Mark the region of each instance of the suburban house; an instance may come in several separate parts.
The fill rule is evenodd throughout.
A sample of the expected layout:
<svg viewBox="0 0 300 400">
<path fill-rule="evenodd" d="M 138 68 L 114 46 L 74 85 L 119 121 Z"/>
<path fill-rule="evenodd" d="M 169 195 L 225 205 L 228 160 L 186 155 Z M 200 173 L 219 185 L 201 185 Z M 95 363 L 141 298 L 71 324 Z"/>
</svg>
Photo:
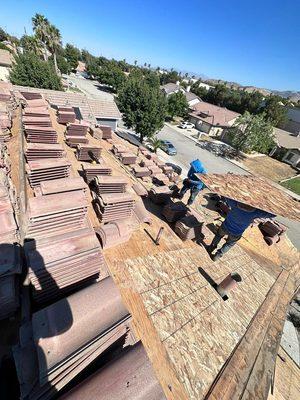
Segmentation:
<svg viewBox="0 0 300 400">
<path fill-rule="evenodd" d="M 13 57 L 11 53 L 8 50 L 0 49 L 0 80 L 7 82 L 9 81 L 9 73 L 12 66 L 13 61 Z"/>
<path fill-rule="evenodd" d="M 240 114 L 229 110 L 226 108 L 221 107 L 202 101 L 190 108 L 189 119 L 195 126 L 198 130 L 212 136 L 220 136 L 224 130 L 230 128 Z"/>
<path fill-rule="evenodd" d="M 122 117 L 122 116 L 115 102 L 111 101 L 88 99 L 88 102 L 92 112 L 96 120 L 97 124 L 102 125 L 110 126 L 114 130 L 116 130 L 118 122 Z"/>
<path fill-rule="evenodd" d="M 284 129 L 288 131 L 297 135 L 300 134 L 300 108 L 296 107 L 288 107 L 286 108 L 287 112 L 287 120 L 282 127 Z"/>
<path fill-rule="evenodd" d="M 282 161 L 287 163 L 296 168 L 300 168 L 300 137 L 294 135 L 287 131 L 278 128 L 274 128 L 274 133 L 275 137 L 276 145 L 270 153 L 270 156 L 276 157 Z"/>
<path fill-rule="evenodd" d="M 186 89 L 180 86 L 178 81 L 177 83 L 169 83 L 162 86 L 161 85 L 161 89 L 165 94 L 167 96 L 176 93 L 180 91 L 183 92 L 190 107 L 200 102 L 201 100 L 197 95 L 191 92 L 190 91 L 190 87 L 189 85 Z"/>
<path fill-rule="evenodd" d="M 88 75 L 86 71 L 86 64 L 84 62 L 80 61 L 78 61 L 78 64 L 76 68 L 76 75 L 85 77 L 86 79 L 88 76 Z"/>
</svg>

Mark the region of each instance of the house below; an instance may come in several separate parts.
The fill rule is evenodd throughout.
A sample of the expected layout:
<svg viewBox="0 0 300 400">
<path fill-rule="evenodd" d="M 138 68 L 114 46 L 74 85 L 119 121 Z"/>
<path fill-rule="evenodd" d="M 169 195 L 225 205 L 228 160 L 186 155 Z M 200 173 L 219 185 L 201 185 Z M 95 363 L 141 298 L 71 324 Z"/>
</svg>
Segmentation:
<svg viewBox="0 0 300 400">
<path fill-rule="evenodd" d="M 292 133 L 296 134 L 300 134 L 300 108 L 296 107 L 288 107 L 286 108 L 287 112 L 287 119 L 285 123 L 283 124 L 282 128 Z"/>
<path fill-rule="evenodd" d="M 289 164 L 295 168 L 300 168 L 300 137 L 294 135 L 287 131 L 278 128 L 274 128 L 274 130 L 276 145 L 270 153 L 270 155 L 280 160 Z"/>
<path fill-rule="evenodd" d="M 224 129 L 228 129 L 232 126 L 236 119 L 240 114 L 229 110 L 226 108 L 221 107 L 205 102 L 200 102 L 190 108 L 189 118 L 191 122 L 195 125 L 196 129 L 211 136 L 219 136 L 223 133 Z"/>
<path fill-rule="evenodd" d="M 78 64 L 76 68 L 76 75 L 78 76 L 82 76 L 87 79 L 88 75 L 86 71 L 86 64 L 84 62 L 80 61 L 78 61 Z"/>
<path fill-rule="evenodd" d="M 13 57 L 11 53 L 8 50 L 0 49 L 0 80 L 7 82 L 9 81 L 9 73 L 11 69 L 13 61 Z"/>
<path fill-rule="evenodd" d="M 98 125 L 103 125 L 110 126 L 114 130 L 116 130 L 118 122 L 122 117 L 122 116 L 115 102 L 113 101 L 106 101 L 100 100 L 88 99 L 88 103 L 96 120 Z"/>
<path fill-rule="evenodd" d="M 184 94 L 188 103 L 189 107 L 193 106 L 198 103 L 202 100 L 195 94 L 191 92 L 190 91 L 190 87 L 189 85 L 186 89 L 180 86 L 178 81 L 175 83 L 169 83 L 162 86 L 161 85 L 161 90 L 164 92 L 166 96 L 176 93 L 180 91 Z"/>
</svg>

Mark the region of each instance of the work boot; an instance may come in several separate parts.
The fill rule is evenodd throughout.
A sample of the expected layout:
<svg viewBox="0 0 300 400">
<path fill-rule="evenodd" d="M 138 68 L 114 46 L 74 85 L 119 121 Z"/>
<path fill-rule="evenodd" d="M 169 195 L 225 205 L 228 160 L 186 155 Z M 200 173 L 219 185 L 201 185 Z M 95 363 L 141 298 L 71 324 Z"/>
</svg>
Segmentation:
<svg viewBox="0 0 300 400">
<path fill-rule="evenodd" d="M 213 255 L 212 254 L 211 258 L 213 261 L 217 261 L 219 259 L 224 255 L 218 251 Z"/>
<path fill-rule="evenodd" d="M 209 254 L 213 254 L 211 253 L 217 248 L 211 245 L 208 245 L 206 248 L 206 249 Z"/>
</svg>

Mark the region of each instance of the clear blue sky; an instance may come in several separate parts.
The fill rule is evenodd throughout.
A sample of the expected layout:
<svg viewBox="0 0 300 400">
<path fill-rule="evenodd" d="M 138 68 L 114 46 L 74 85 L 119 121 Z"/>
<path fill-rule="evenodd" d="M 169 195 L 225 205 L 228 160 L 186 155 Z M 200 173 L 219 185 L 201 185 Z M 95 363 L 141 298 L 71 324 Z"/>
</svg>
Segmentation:
<svg viewBox="0 0 300 400">
<path fill-rule="evenodd" d="M 43 14 L 61 30 L 64 43 L 70 42 L 95 54 L 121 59 L 125 58 L 132 63 L 136 59 L 140 63 L 148 62 L 153 66 L 172 67 L 230 81 L 236 81 L 242 84 L 282 90 L 300 90 L 300 0 L 204 0 L 174 1 L 132 0 L 89 1 L 67 0 L 13 0 L 3 1 L 1 3 L 0 25 L 10 33 L 20 37 L 24 32 L 24 26 L 31 33 L 31 17 L 37 12 Z"/>
</svg>

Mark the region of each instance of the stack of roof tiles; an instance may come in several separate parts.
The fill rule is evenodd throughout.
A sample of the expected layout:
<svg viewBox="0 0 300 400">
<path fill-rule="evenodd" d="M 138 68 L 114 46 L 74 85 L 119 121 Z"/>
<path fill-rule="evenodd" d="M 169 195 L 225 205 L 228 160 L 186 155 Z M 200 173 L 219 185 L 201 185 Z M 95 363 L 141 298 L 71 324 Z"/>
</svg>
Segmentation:
<svg viewBox="0 0 300 400">
<path fill-rule="evenodd" d="M 122 302 L 120 294 L 111 278 L 107 278 L 92 285 L 33 314 L 31 321 L 21 326 L 19 344 L 13 348 L 13 352 L 21 391 L 20 399 L 37 400 L 48 400 L 52 398 L 76 376 L 113 344 L 122 338 L 124 343 L 126 335 L 129 331 L 130 317 Z"/>
<path fill-rule="evenodd" d="M 104 261 L 100 246 L 96 236 L 94 230 L 90 228 L 77 230 L 52 237 L 51 240 L 46 239 L 35 241 L 28 241 L 25 245 L 25 253 L 29 270 L 29 278 L 34 288 L 33 295 L 35 300 L 39 302 L 50 301 L 58 295 L 82 285 L 82 283 L 99 277 L 103 279 L 108 275 L 104 265 Z"/>
<path fill-rule="evenodd" d="M 5 129 L 10 129 L 12 125 L 12 121 L 10 112 L 6 103 L 5 102 L 1 102 L 0 105 L 0 129 L 7 130 Z"/>
<path fill-rule="evenodd" d="M 85 177 L 88 183 L 92 181 L 96 176 L 100 175 L 111 175 L 112 173 L 112 168 L 106 164 L 102 162 L 100 164 L 96 164 L 82 163 L 82 168 L 84 172 Z"/>
<path fill-rule="evenodd" d="M 43 127 L 31 125 L 25 125 L 24 128 L 26 135 L 26 139 L 28 142 L 37 143 L 57 143 L 58 136 L 56 131 L 51 127 Z"/>
<path fill-rule="evenodd" d="M 126 147 L 120 144 L 113 144 L 112 151 L 116 156 L 118 156 L 123 153 L 126 153 L 127 151 Z"/>
<path fill-rule="evenodd" d="M 123 193 L 126 191 L 127 181 L 125 177 L 121 176 L 97 176 L 94 181 L 96 193 L 100 195 L 100 194 L 107 193 Z"/>
<path fill-rule="evenodd" d="M 101 125 L 100 128 L 102 132 L 102 139 L 112 139 L 112 131 L 111 127 L 103 125 Z"/>
<path fill-rule="evenodd" d="M 99 128 L 92 128 L 92 136 L 97 139 L 100 140 L 102 140 L 102 137 L 103 133 L 101 129 Z"/>
<path fill-rule="evenodd" d="M 58 117 L 57 119 L 60 124 L 74 123 L 76 119 L 76 115 L 73 108 L 72 107 L 64 106 L 59 106 L 58 109 Z"/>
<path fill-rule="evenodd" d="M 159 173 L 157 174 L 153 174 L 152 177 L 153 183 L 157 184 L 158 185 L 169 185 L 170 181 L 168 177 L 168 176 L 163 173 Z"/>
<path fill-rule="evenodd" d="M 65 159 L 60 159 L 48 158 L 46 159 L 40 159 L 32 161 L 28 161 L 27 170 L 28 177 L 31 187 L 40 186 L 41 181 L 50 180 L 68 177 L 70 176 L 70 171 L 71 163 Z"/>
<path fill-rule="evenodd" d="M 132 187 L 134 191 L 135 191 L 138 196 L 144 197 L 148 196 L 148 190 L 140 183 L 135 183 Z"/>
<path fill-rule="evenodd" d="M 130 193 L 114 194 L 108 193 L 106 194 L 102 194 L 96 197 L 95 202 L 95 206 L 97 213 L 99 217 L 102 222 L 109 222 L 117 220 L 124 219 L 128 218 L 132 216 L 135 202 L 134 198 Z"/>
<path fill-rule="evenodd" d="M 44 143 L 27 143 L 25 153 L 27 161 L 37 160 L 38 159 L 61 158 L 63 157 L 65 153 L 62 145 L 60 144 Z"/>
<path fill-rule="evenodd" d="M 138 224 L 145 223 L 150 224 L 152 223 L 152 219 L 150 214 L 145 207 L 143 202 L 142 199 L 138 199 L 135 204 L 133 212 L 133 215 L 138 223 Z"/>
<path fill-rule="evenodd" d="M 122 163 L 122 164 L 127 165 L 131 165 L 136 163 L 137 157 L 135 154 L 128 152 L 124 153 L 121 153 L 119 157 Z"/>
<path fill-rule="evenodd" d="M 45 117 L 49 116 L 49 112 L 47 108 L 48 107 L 25 107 L 23 111 L 23 116 L 30 117 Z"/>
<path fill-rule="evenodd" d="M 89 123 L 82 120 L 80 124 L 79 122 L 69 124 L 65 135 L 67 143 L 72 146 L 74 146 L 81 143 L 86 144 L 88 143 L 88 139 L 86 137 L 89 127 Z"/>
<path fill-rule="evenodd" d="M 77 146 L 77 151 L 76 155 L 78 160 L 83 161 L 97 160 L 100 159 L 102 149 L 100 146 L 89 144 L 80 144 L 78 145 Z"/>
<path fill-rule="evenodd" d="M 132 228 L 130 225 L 130 221 L 124 220 L 119 221 L 113 221 L 101 226 L 101 227 L 95 229 L 96 232 L 101 241 L 102 247 L 103 249 L 110 248 L 123 243 L 127 242 L 130 238 L 132 234 Z"/>
<path fill-rule="evenodd" d="M 28 200 L 27 219 L 28 219 L 26 237 L 35 239 L 39 238 L 52 236 L 55 234 L 64 233 L 71 230 L 73 231 L 81 228 L 86 225 L 86 217 L 88 208 L 88 204 L 86 196 L 82 191 L 76 191 L 74 192 L 67 192 L 32 198 Z"/>
<path fill-rule="evenodd" d="M 23 91 L 21 90 L 20 92 L 23 97 L 27 100 L 30 100 L 43 99 L 43 97 L 41 93 L 37 92 L 33 92 Z"/>
<path fill-rule="evenodd" d="M 188 213 L 186 216 L 176 222 L 175 227 L 175 231 L 181 239 L 185 241 L 186 240 L 198 239 L 201 235 L 201 233 L 203 222 L 198 220 L 192 213 Z"/>
<path fill-rule="evenodd" d="M 44 107 L 48 108 L 49 104 L 48 103 L 44 98 L 42 98 L 38 99 L 26 100 L 26 107 L 33 108 L 37 108 Z"/>
<path fill-rule="evenodd" d="M 81 177 L 67 177 L 69 178 L 64 178 L 47 181 L 42 181 L 40 184 L 40 195 L 46 196 L 52 194 L 70 192 L 81 191 L 86 194 L 88 190 L 88 186 Z"/>
<path fill-rule="evenodd" d="M 6 102 L 10 101 L 12 96 L 11 97 L 11 93 L 9 89 L 4 88 L 0 88 L 0 101 Z"/>
<path fill-rule="evenodd" d="M 0 185 L 0 243 L 7 243 L 12 242 L 16 240 L 17 226 L 14 214 L 14 210 L 10 200 L 7 187 L 1 184 Z"/>
<path fill-rule="evenodd" d="M 152 187 L 150 191 L 149 192 L 149 197 L 154 203 L 159 204 L 167 204 L 170 199 L 172 192 L 169 188 L 168 186 L 161 186 L 157 187 Z"/>
<path fill-rule="evenodd" d="M 27 125 L 41 127 L 52 127 L 52 123 L 50 117 L 50 116 L 35 117 L 31 116 L 25 116 L 27 115 L 23 116 L 23 121 L 24 125 Z"/>
<path fill-rule="evenodd" d="M 140 162 L 140 166 L 143 167 L 148 167 L 148 168 L 156 166 L 155 165 L 155 164 L 153 160 L 144 159 Z"/>
<path fill-rule="evenodd" d="M 146 167 L 134 166 L 133 168 L 133 172 L 136 177 L 146 177 L 151 175 L 151 171 Z"/>
<path fill-rule="evenodd" d="M 141 398 L 149 400 L 165 400 L 167 399 L 154 373 L 151 363 L 141 342 L 140 342 L 126 351 L 121 352 L 118 356 L 108 363 L 102 368 L 86 379 L 61 398 L 61 400 L 80 400 L 90 398 L 90 394 L 93 393 L 93 400 L 105 400 L 109 399 L 114 400 L 120 399 L 125 400 L 131 400 Z"/>
<path fill-rule="evenodd" d="M 166 205 L 165 206 L 162 211 L 162 215 L 166 218 L 168 222 L 175 222 L 184 217 L 188 211 L 186 206 L 185 204 L 181 202 L 176 202 L 178 203 L 170 203 Z"/>
</svg>

